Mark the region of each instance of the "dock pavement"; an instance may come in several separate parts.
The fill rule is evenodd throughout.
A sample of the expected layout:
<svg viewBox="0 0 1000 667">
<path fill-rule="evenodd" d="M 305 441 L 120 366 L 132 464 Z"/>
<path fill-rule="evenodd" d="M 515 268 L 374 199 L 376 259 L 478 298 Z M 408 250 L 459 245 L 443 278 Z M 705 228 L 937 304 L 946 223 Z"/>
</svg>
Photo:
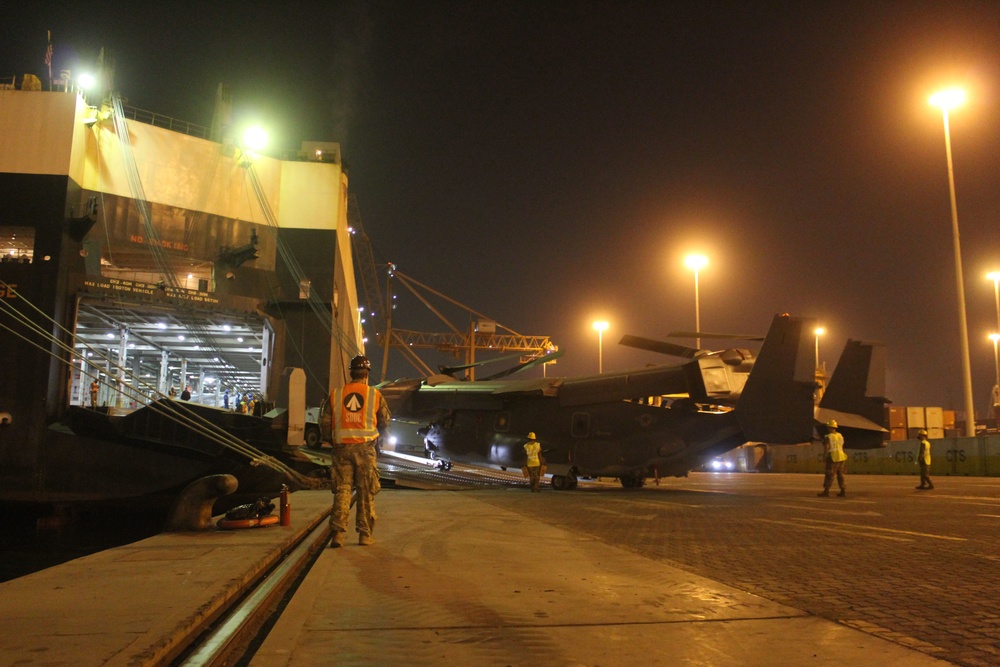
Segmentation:
<svg viewBox="0 0 1000 667">
<path fill-rule="evenodd" d="M 951 664 L 910 648 L 698 576 L 628 550 L 527 517 L 481 499 L 482 494 L 526 493 L 517 489 L 470 491 L 424 491 L 385 489 L 377 498 L 376 544 L 364 548 L 352 540 L 341 549 L 324 549 L 248 664 L 257 666 L 356 665 L 615 665 L 626 664 L 743 666 L 756 665 L 875 666 L 900 663 L 916 667 Z M 163 665 L 221 608 L 240 595 L 252 579 L 287 551 L 297 535 L 323 522 L 331 500 L 329 492 L 299 492 L 292 495 L 292 526 L 159 535 L 0 584 L 0 619 L 5 630 L 0 637 L 0 665 Z"/>
</svg>

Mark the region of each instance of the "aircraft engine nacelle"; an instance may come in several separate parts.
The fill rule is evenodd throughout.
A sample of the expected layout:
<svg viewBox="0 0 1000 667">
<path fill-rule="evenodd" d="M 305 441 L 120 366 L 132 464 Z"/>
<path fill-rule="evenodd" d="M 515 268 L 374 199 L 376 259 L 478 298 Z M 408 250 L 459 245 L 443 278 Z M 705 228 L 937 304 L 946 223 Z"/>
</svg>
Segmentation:
<svg viewBox="0 0 1000 667">
<path fill-rule="evenodd" d="M 684 366 L 690 397 L 697 403 L 733 403 L 738 399 L 749 376 L 749 371 L 753 364 L 753 356 L 748 350 L 730 349 L 718 354 L 701 356 Z"/>
</svg>

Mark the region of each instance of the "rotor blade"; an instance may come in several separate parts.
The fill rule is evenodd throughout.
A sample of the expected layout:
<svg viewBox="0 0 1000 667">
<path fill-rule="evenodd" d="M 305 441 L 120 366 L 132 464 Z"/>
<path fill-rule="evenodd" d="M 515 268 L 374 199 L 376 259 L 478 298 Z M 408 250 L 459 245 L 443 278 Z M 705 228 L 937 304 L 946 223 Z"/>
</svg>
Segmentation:
<svg viewBox="0 0 1000 667">
<path fill-rule="evenodd" d="M 502 371 L 481 380 L 484 381 L 493 380 L 508 376 L 540 364 L 547 363 L 562 355 L 564 351 L 557 351 L 537 357 L 512 368 Z"/>
<path fill-rule="evenodd" d="M 521 359 L 522 353 L 515 353 L 506 355 L 469 364 L 450 366 L 439 365 L 439 372 L 446 375 L 451 375 L 456 372 L 488 364 L 515 359 Z"/>
<path fill-rule="evenodd" d="M 625 335 L 619 342 L 621 345 L 688 359 L 694 359 L 700 350 L 667 342 L 629 335 Z"/>
<path fill-rule="evenodd" d="M 757 335 L 745 335 L 701 332 L 679 331 L 668 333 L 667 337 L 671 338 L 720 339 L 728 339 L 758 341 L 763 341 L 765 337 Z"/>
</svg>

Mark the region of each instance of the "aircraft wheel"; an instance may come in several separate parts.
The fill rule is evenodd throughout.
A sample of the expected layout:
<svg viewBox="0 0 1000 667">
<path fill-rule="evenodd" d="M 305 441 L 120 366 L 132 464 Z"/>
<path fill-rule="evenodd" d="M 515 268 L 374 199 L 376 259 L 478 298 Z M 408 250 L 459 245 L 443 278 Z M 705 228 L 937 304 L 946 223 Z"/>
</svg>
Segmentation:
<svg viewBox="0 0 1000 667">
<path fill-rule="evenodd" d="M 304 440 L 305 446 L 312 449 L 316 448 L 320 445 L 321 435 L 320 428 L 317 426 L 309 426 L 305 429 Z"/>
<path fill-rule="evenodd" d="M 558 491 L 565 490 L 571 488 L 570 482 L 565 476 L 557 475 L 553 475 L 551 479 L 551 485 L 553 489 Z"/>
<path fill-rule="evenodd" d="M 620 477 L 621 483 L 624 488 L 638 488 L 644 486 L 645 480 L 644 476 L 638 475 L 628 475 Z"/>
</svg>

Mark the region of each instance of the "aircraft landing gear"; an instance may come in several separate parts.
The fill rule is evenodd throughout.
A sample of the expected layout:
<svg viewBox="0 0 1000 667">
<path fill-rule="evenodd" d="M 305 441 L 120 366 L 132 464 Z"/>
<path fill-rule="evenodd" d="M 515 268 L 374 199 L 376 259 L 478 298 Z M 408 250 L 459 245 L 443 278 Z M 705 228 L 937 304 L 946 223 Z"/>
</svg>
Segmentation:
<svg viewBox="0 0 1000 667">
<path fill-rule="evenodd" d="M 626 475 L 619 478 L 623 488 L 642 488 L 645 484 L 645 476 L 640 474 L 635 475 Z"/>
<path fill-rule="evenodd" d="M 551 485 L 553 489 L 558 491 L 565 490 L 571 490 L 577 488 L 578 484 L 578 481 L 575 475 L 570 474 L 565 476 L 559 475 L 553 475 L 551 479 Z"/>
<path fill-rule="evenodd" d="M 452 462 L 449 460 L 445 460 L 437 460 L 437 464 L 436 467 L 438 470 L 447 471 L 452 469 Z"/>
</svg>

